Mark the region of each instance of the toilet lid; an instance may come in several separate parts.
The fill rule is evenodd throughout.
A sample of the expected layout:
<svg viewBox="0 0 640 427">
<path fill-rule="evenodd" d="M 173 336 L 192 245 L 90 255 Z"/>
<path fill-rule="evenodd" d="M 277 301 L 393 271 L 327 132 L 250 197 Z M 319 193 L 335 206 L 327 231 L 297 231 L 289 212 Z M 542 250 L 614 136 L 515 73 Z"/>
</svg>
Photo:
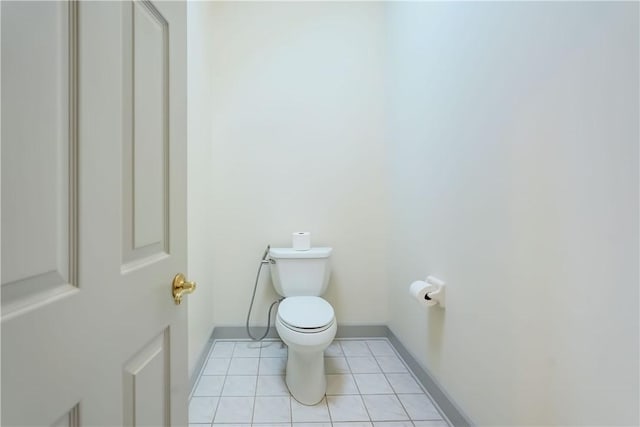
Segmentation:
<svg viewBox="0 0 640 427">
<path fill-rule="evenodd" d="M 278 316 L 286 323 L 296 328 L 311 329 L 321 328 L 331 323 L 334 318 L 334 311 L 332 306 L 322 298 L 313 296 L 297 296 L 285 298 L 280 304 L 278 310 Z"/>
</svg>

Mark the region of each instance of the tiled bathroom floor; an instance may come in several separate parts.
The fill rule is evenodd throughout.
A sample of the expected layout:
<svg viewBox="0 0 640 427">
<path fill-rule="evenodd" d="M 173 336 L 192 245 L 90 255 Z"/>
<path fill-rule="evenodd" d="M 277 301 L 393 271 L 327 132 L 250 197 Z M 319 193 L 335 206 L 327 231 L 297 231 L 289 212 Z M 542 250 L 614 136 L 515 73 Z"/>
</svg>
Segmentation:
<svg viewBox="0 0 640 427">
<path fill-rule="evenodd" d="M 315 406 L 306 406 L 299 403 L 290 395 L 284 380 L 287 349 L 280 340 L 257 342 L 216 340 L 190 398 L 189 413 L 189 427 L 219 426 L 224 427 L 328 427 L 443 427 L 448 425 L 388 341 L 384 338 L 335 340 L 325 352 L 327 383 L 327 397 Z"/>
</svg>

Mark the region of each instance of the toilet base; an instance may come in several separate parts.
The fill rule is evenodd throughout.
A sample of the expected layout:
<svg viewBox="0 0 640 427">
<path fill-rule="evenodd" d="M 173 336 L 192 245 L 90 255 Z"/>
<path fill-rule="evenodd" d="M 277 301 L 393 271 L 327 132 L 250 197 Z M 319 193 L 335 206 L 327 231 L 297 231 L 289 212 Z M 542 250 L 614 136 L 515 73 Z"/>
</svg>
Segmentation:
<svg viewBox="0 0 640 427">
<path fill-rule="evenodd" d="M 299 402 L 306 405 L 314 405 L 320 402 L 323 398 L 326 392 L 326 378 L 324 366 L 324 351 L 306 353 L 291 351 L 290 347 L 286 367 L 286 383 L 293 397 Z"/>
<path fill-rule="evenodd" d="M 293 397 L 302 404 L 309 405 L 314 405 L 322 400 L 326 392 L 327 383 L 324 364 L 324 351 L 331 343 L 336 335 L 337 327 L 335 319 L 327 329 L 314 333 L 301 333 L 288 328 L 277 318 L 276 323 L 276 328 L 282 340 L 288 347 L 288 357 L 286 367 L 286 383 Z"/>
</svg>

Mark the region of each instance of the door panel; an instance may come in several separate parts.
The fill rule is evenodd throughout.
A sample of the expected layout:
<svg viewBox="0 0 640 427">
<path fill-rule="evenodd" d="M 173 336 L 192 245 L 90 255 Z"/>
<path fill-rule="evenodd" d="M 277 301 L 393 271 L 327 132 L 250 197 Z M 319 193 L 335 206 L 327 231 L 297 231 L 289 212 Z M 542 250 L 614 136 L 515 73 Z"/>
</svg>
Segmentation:
<svg viewBox="0 0 640 427">
<path fill-rule="evenodd" d="M 75 405 L 70 411 L 66 413 L 58 420 L 51 427 L 80 427 L 79 418 L 79 405 Z"/>
<path fill-rule="evenodd" d="M 166 184 L 168 180 L 168 117 L 169 109 L 168 100 L 169 77 L 168 68 L 169 50 L 168 23 L 159 11 L 150 2 L 135 2 L 131 8 L 126 8 L 124 19 L 131 32 L 131 37 L 125 38 L 125 49 L 132 52 L 125 58 L 132 59 L 130 63 L 125 62 L 124 74 L 131 74 L 130 90 L 125 95 L 125 102 L 131 102 L 132 118 L 130 124 L 132 130 L 125 135 L 125 150 L 125 156 L 131 155 L 132 159 L 126 159 L 132 166 L 131 183 L 125 177 L 125 185 L 131 186 L 131 200 L 125 200 L 125 215 L 132 215 L 132 235 L 125 238 L 131 245 L 128 249 L 129 259 L 138 259 L 168 251 L 167 245 L 168 213 L 168 197 Z"/>
<path fill-rule="evenodd" d="M 169 421 L 168 412 L 169 408 L 166 404 L 169 400 L 170 374 L 169 357 L 168 353 L 169 337 L 168 330 L 165 330 L 148 344 L 124 366 L 124 426 L 145 426 L 156 427 L 167 426 Z"/>
<path fill-rule="evenodd" d="M 3 316 L 13 315 L 36 304 L 43 304 L 73 290 L 76 283 L 76 187 L 77 165 L 75 161 L 77 142 L 74 129 L 76 120 L 75 93 L 77 82 L 74 59 L 77 47 L 75 35 L 77 16 L 74 4 L 53 2 L 34 5 L 14 2 L 3 3 L 2 40 L 2 141 L 2 308 Z M 23 31 L 26 21 L 34 31 Z M 33 55 L 33 51 L 42 51 L 41 55 Z"/>
<path fill-rule="evenodd" d="M 186 304 L 175 305 L 170 293 L 172 276 L 186 268 L 186 14 L 184 2 L 68 2 L 1 2 L 2 41 L 2 425 L 58 426 L 63 425 L 185 425 L 187 421 Z M 4 301 L 9 288 L 29 288 L 25 280 L 54 272 L 58 276 L 12 300 Z M 45 81 L 44 87 L 32 88 L 33 79 Z"/>
</svg>

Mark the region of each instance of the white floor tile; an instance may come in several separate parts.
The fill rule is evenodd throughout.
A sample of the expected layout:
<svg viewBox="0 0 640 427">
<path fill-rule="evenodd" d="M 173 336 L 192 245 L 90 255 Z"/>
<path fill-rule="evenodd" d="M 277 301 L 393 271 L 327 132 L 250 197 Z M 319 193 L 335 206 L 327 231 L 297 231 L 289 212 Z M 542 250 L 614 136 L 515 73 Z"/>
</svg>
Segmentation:
<svg viewBox="0 0 640 427">
<path fill-rule="evenodd" d="M 261 344 L 256 342 L 237 342 L 234 349 L 232 357 L 260 357 Z"/>
<path fill-rule="evenodd" d="M 390 385 L 383 374 L 354 374 L 354 378 L 359 390 L 361 394 L 393 394 L 394 392 Z"/>
<path fill-rule="evenodd" d="M 370 416 L 373 421 L 398 421 L 409 420 L 409 417 L 403 408 L 398 399 L 395 395 L 364 395 L 363 399 Z"/>
<path fill-rule="evenodd" d="M 383 340 L 367 340 L 367 344 L 371 352 L 375 356 L 395 356 L 396 354 L 392 347 L 387 341 Z"/>
<path fill-rule="evenodd" d="M 220 396 L 224 382 L 226 376 L 208 376 L 204 375 L 200 377 L 200 378 L 196 387 L 194 391 L 194 396 Z"/>
<path fill-rule="evenodd" d="M 222 396 L 240 396 L 251 397 L 256 394 L 256 386 L 257 376 L 236 375 L 232 376 L 231 375 L 226 377 L 222 391 Z"/>
<path fill-rule="evenodd" d="M 291 406 L 290 402 L 291 398 L 287 396 L 273 397 L 256 397 L 253 418 L 253 423 L 287 423 L 291 422 Z"/>
<path fill-rule="evenodd" d="M 437 420 L 442 419 L 440 415 L 428 397 L 424 394 L 400 394 L 398 397 L 412 420 Z"/>
<path fill-rule="evenodd" d="M 347 357 L 346 359 L 348 363 L 352 373 L 380 373 L 381 370 L 377 363 L 375 358 L 371 356 L 367 357 Z"/>
<path fill-rule="evenodd" d="M 288 353 L 287 354 L 288 348 L 284 343 L 280 341 L 271 341 L 271 342 L 264 344 L 261 350 L 260 357 L 277 357 L 286 358 Z"/>
<path fill-rule="evenodd" d="M 410 394 L 423 393 L 423 390 L 411 375 L 407 373 L 388 373 L 386 375 L 387 379 L 396 393 L 399 394 Z"/>
<path fill-rule="evenodd" d="M 327 376 L 327 386 L 326 393 L 329 397 L 329 395 L 352 395 L 359 394 L 359 392 L 353 377 L 351 374 L 331 374 Z"/>
<path fill-rule="evenodd" d="M 291 399 L 292 420 L 294 423 L 299 422 L 330 422 L 330 418 L 326 399 L 324 399 L 316 405 L 310 406 L 299 403 L 295 399 Z"/>
<path fill-rule="evenodd" d="M 325 351 L 325 370 L 327 377 L 327 397 L 317 405 L 309 406 L 301 404 L 291 397 L 284 378 L 286 366 L 287 348 L 280 340 L 264 341 L 260 343 L 244 341 L 215 341 L 191 398 L 189 408 L 189 427 L 213 426 L 218 427 L 444 427 L 448 426 L 414 377 L 409 372 L 388 341 L 384 339 L 336 340 Z"/>
<path fill-rule="evenodd" d="M 260 358 L 259 365 L 259 375 L 284 375 L 286 366 L 286 358 Z"/>
<path fill-rule="evenodd" d="M 336 422 L 359 421 L 369 421 L 369 417 L 364 405 L 361 397 L 357 395 L 350 395 L 348 396 L 328 396 L 327 401 L 332 421 Z"/>
<path fill-rule="evenodd" d="M 259 358 L 232 358 L 229 366 L 228 375 L 257 375 L 258 373 Z"/>
<path fill-rule="evenodd" d="M 203 371 L 203 375 L 226 375 L 227 373 L 231 358 L 210 358 L 207 362 Z"/>
<path fill-rule="evenodd" d="M 344 357 L 325 357 L 325 373 L 329 374 L 350 373 L 350 369 L 348 363 Z"/>
<path fill-rule="evenodd" d="M 329 422 L 324 423 L 310 422 L 312 423 L 304 422 L 299 422 L 301 423 L 294 422 L 291 427 L 332 427 L 332 424 Z"/>
<path fill-rule="evenodd" d="M 335 357 L 344 356 L 341 345 L 339 341 L 333 341 L 325 351 L 324 354 L 325 357 Z"/>
<path fill-rule="evenodd" d="M 227 358 L 231 357 L 235 346 L 235 342 L 216 341 L 209 355 L 209 358 L 214 357 L 223 358 Z"/>
<path fill-rule="evenodd" d="M 350 357 L 356 356 L 354 357 L 365 356 L 371 356 L 372 354 L 369 349 L 367 345 L 366 341 L 341 341 L 341 345 L 344 353 L 347 357 L 352 356 Z"/>
<path fill-rule="evenodd" d="M 414 427 L 413 423 L 411 421 L 407 421 L 383 422 L 377 421 L 373 423 L 373 427 Z"/>
<path fill-rule="evenodd" d="M 218 402 L 219 397 L 192 397 L 189 406 L 189 423 L 212 423 Z"/>
<path fill-rule="evenodd" d="M 285 377 L 280 375 L 259 375 L 257 381 L 257 386 L 256 395 L 261 396 L 289 396 L 289 391 L 285 382 Z"/>
<path fill-rule="evenodd" d="M 406 368 L 400 359 L 396 356 L 376 356 L 375 358 L 383 372 L 388 373 L 401 373 L 408 372 Z"/>
<path fill-rule="evenodd" d="M 214 423 L 251 423 L 254 403 L 254 397 L 221 397 L 219 402 L 217 411 L 214 418 Z"/>
</svg>

